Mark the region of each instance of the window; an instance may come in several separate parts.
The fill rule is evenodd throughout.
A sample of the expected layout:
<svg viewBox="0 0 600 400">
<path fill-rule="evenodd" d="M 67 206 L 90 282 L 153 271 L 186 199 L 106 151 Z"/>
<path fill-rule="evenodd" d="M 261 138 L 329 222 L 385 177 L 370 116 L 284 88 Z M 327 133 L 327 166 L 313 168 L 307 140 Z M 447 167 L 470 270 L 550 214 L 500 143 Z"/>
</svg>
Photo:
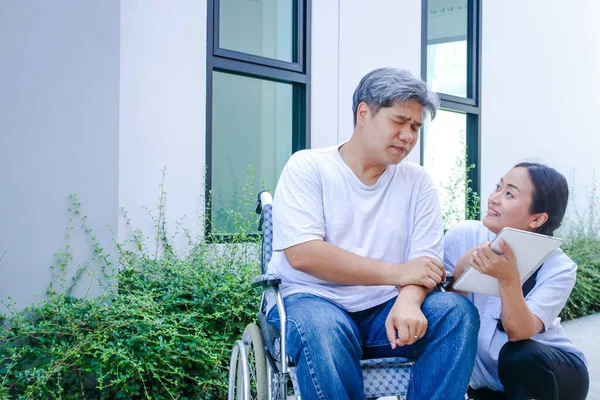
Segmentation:
<svg viewBox="0 0 600 400">
<path fill-rule="evenodd" d="M 226 234 L 235 230 L 230 211 L 239 211 L 243 206 L 240 200 L 252 198 L 263 188 L 273 190 L 283 167 L 293 152 L 309 147 L 310 55 L 310 0 L 208 0 L 207 112 L 206 143 L 207 173 L 207 209 L 211 223 L 206 226 Z"/>
<path fill-rule="evenodd" d="M 446 227 L 465 218 L 474 218 L 467 211 L 473 209 L 473 205 L 478 203 L 478 198 L 480 175 L 479 160 L 481 110 L 480 105 L 480 0 L 423 0 L 422 67 L 423 77 L 439 95 L 441 100 L 441 108 L 436 118 L 425 127 L 421 144 L 421 161 L 440 188 L 440 199 L 444 213 Z"/>
</svg>

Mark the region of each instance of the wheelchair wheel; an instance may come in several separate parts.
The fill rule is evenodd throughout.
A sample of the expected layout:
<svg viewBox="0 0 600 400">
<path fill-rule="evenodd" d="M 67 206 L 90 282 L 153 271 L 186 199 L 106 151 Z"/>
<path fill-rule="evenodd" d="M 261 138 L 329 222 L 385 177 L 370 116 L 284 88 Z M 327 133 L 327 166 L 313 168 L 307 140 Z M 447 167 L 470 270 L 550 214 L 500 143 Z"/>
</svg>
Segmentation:
<svg viewBox="0 0 600 400">
<path fill-rule="evenodd" d="M 268 388 L 269 384 L 267 374 L 267 363 L 264 344 L 261 330 L 256 324 L 252 323 L 247 325 L 242 336 L 242 340 L 246 348 L 249 367 L 250 381 L 250 398 L 253 400 L 268 400 Z"/>
<path fill-rule="evenodd" d="M 241 400 L 246 397 L 245 390 L 244 376 L 246 371 L 248 370 L 248 365 L 247 360 L 245 357 L 245 347 L 242 341 L 239 340 L 234 343 L 230 360 L 228 396 L 228 400 Z"/>
<path fill-rule="evenodd" d="M 246 327 L 242 336 L 242 340 L 238 340 L 235 344 L 231 355 L 229 377 L 229 400 L 269 400 L 268 386 L 269 384 L 267 373 L 266 356 L 262 336 L 260 329 L 257 325 L 252 323 Z"/>
</svg>

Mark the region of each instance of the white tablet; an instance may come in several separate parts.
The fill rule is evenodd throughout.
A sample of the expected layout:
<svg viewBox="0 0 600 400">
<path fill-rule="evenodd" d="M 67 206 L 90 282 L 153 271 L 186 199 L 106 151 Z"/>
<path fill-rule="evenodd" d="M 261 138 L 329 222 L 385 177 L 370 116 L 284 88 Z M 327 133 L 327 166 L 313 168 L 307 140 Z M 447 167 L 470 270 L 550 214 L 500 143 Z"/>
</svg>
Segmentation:
<svg viewBox="0 0 600 400">
<path fill-rule="evenodd" d="M 519 271 L 521 284 L 525 282 L 548 258 L 562 243 L 561 239 L 531 232 L 510 228 L 504 228 L 496 237 L 490 245 L 491 249 L 498 254 L 502 254 L 499 243 L 500 238 L 504 240 L 514 253 L 517 261 L 517 267 Z M 485 294 L 488 295 L 499 296 L 499 287 L 497 279 L 487 275 L 482 274 L 474 268 L 470 266 L 456 281 L 453 286 L 455 290 Z"/>
</svg>

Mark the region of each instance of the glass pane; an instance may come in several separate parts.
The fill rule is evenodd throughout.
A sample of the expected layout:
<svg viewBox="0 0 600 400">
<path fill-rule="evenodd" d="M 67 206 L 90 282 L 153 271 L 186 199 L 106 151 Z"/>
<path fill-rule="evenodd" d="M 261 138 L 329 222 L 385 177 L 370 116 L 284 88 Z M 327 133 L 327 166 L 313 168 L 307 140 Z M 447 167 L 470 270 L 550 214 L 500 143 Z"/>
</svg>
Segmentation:
<svg viewBox="0 0 600 400">
<path fill-rule="evenodd" d="M 292 153 L 293 85 L 217 72 L 213 72 L 212 159 L 212 197 L 211 202 L 213 223 L 217 231 L 234 232 L 238 229 L 231 211 L 245 213 L 249 210 L 248 205 L 256 206 L 256 194 L 263 188 L 273 191 L 280 173 Z M 252 217 L 257 220 L 256 215 Z"/>
<path fill-rule="evenodd" d="M 219 47 L 244 53 L 290 62 L 295 62 L 294 52 L 294 0 L 220 0 L 219 31 Z"/>
<path fill-rule="evenodd" d="M 425 137 L 424 166 L 429 173 L 439 189 L 444 226 L 447 229 L 455 223 L 465 219 L 466 190 L 467 178 L 466 149 L 466 132 L 467 118 L 466 114 L 458 113 L 440 109 L 435 119 L 426 126 Z"/>
<path fill-rule="evenodd" d="M 427 31 L 427 81 L 435 92 L 462 97 L 467 97 L 468 57 L 467 51 L 468 35 L 468 9 L 467 2 L 457 5 L 455 0 L 428 0 Z"/>
</svg>

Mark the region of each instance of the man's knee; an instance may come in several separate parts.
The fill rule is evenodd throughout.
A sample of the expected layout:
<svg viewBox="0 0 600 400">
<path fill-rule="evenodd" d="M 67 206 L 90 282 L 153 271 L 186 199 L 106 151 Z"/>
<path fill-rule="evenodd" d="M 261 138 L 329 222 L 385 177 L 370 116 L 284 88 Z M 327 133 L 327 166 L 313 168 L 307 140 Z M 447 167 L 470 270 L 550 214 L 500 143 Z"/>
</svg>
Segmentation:
<svg viewBox="0 0 600 400">
<path fill-rule="evenodd" d="M 299 357 L 301 352 L 307 347 L 317 352 L 334 353 L 340 351 L 348 352 L 359 359 L 362 355 L 360 335 L 356 326 L 345 311 L 328 301 L 312 295 L 301 294 L 291 296 L 285 300 L 285 305 L 287 321 L 286 325 L 288 341 L 293 358 Z M 278 327 L 279 315 L 274 309 L 275 312 L 269 315 L 269 322 Z"/>
<path fill-rule="evenodd" d="M 425 303 L 428 309 L 428 319 L 433 318 L 446 321 L 445 323 L 458 326 L 463 326 L 467 331 L 477 333 L 479 330 L 480 321 L 478 312 L 475 306 L 465 297 L 457 293 L 447 292 L 448 293 L 433 292 L 427 298 Z"/>
</svg>

